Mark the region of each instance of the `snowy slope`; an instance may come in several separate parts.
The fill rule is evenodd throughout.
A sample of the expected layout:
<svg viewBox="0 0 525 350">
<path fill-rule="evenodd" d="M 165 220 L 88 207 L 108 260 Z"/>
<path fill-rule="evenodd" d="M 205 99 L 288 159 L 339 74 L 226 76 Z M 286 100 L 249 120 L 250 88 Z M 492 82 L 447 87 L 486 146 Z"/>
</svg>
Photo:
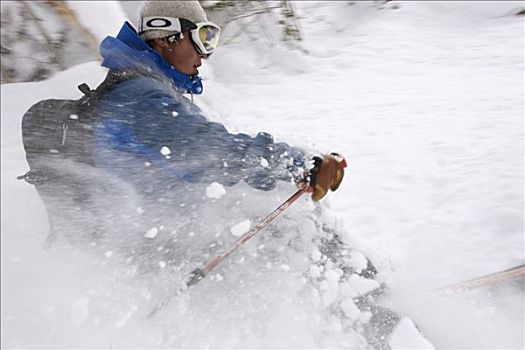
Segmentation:
<svg viewBox="0 0 525 350">
<path fill-rule="evenodd" d="M 409 314 L 437 347 L 485 348 L 504 347 L 524 347 L 522 286 L 516 284 L 497 289 L 443 297 L 433 292 L 434 288 L 524 263 L 523 205 L 524 35 L 523 18 L 513 16 L 521 6 L 516 2 L 400 2 L 400 10 L 378 11 L 369 4 L 359 4 L 355 7 L 342 3 L 303 4 L 302 10 L 306 41 L 303 46 L 310 55 L 290 54 L 272 50 L 260 58 L 239 44 L 238 51 L 213 57 L 228 70 L 217 71 L 214 83 L 227 82 L 213 89 L 222 92 L 227 86 L 236 90 L 228 96 L 228 104 L 215 103 L 214 107 L 236 122 L 241 130 L 267 130 L 275 135 L 326 151 L 336 150 L 349 157 L 349 176 L 343 188 L 329 198 L 332 211 L 345 219 L 349 241 L 374 257 L 392 291 L 391 305 L 396 309 Z M 251 58 L 242 64 L 226 66 L 241 53 Z M 247 68 L 254 68 L 248 77 Z"/>
<path fill-rule="evenodd" d="M 523 287 L 515 284 L 458 295 L 433 292 L 438 287 L 523 263 L 523 125 L 524 95 L 523 18 L 509 16 L 521 3 L 461 2 L 400 3 L 400 10 L 379 10 L 369 3 L 309 2 L 296 4 L 304 31 L 303 51 L 291 51 L 281 44 L 270 45 L 264 40 L 252 43 L 241 35 L 235 43 L 220 48 L 203 70 L 206 93 L 195 101 L 232 131 L 272 133 L 277 140 L 318 150 L 340 152 L 348 157 L 348 176 L 340 190 L 322 202 L 324 209 L 344 234 L 347 243 L 370 256 L 392 292 L 385 305 L 415 321 L 424 336 L 438 348 L 523 348 Z M 263 244 L 272 250 L 272 241 L 262 237 L 246 251 L 246 265 L 233 258 L 224 268 L 228 276 L 214 276 L 189 300 L 180 300 L 170 307 L 171 313 L 147 323 L 140 317 L 173 279 L 162 272 L 158 280 L 136 277 L 119 264 L 110 250 L 98 258 L 62 243 L 48 251 L 41 248 L 48 229 L 44 208 L 32 187 L 14 178 L 27 170 L 20 135 L 20 115 L 34 102 L 45 97 L 70 98 L 81 95 L 74 87 L 82 80 L 94 85 L 104 77 L 104 70 L 94 62 L 70 69 L 45 82 L 2 85 L 2 344 L 8 347 L 161 347 L 344 347 L 364 346 L 358 334 L 343 336 L 335 324 L 327 324 L 311 303 L 311 298 L 288 300 L 287 293 L 300 287 L 300 277 L 293 274 L 302 254 L 291 253 L 267 268 L 263 256 L 249 258 Z M 246 209 L 222 212 L 224 227 L 233 227 L 251 214 L 264 215 L 287 196 L 285 187 L 271 197 L 243 188 L 227 191 L 225 199 L 242 201 Z M 429 346 L 408 319 L 403 319 L 390 344 L 394 348 Z M 306 200 L 300 202 L 280 224 L 289 235 L 308 231 L 300 213 L 313 210 Z M 96 9 L 78 8 L 86 22 L 101 10 L 99 2 Z M 209 216 L 227 202 L 219 200 L 208 202 Z M 256 278 L 247 280 L 241 272 L 251 270 Z M 100 25 L 116 25 L 110 18 Z M 112 4 L 107 13 L 119 13 Z M 351 304 L 342 308 L 352 314 Z M 238 198 L 245 191 L 250 196 Z"/>
<path fill-rule="evenodd" d="M 215 103 L 213 110 L 222 110 L 222 116 L 235 115 L 240 130 L 268 130 L 278 136 L 283 129 L 281 121 L 291 126 L 295 143 L 309 141 L 317 149 L 332 150 L 335 144 L 341 144 L 337 150 L 350 156 L 350 175 L 346 186 L 330 198 L 332 206 L 347 221 L 350 243 L 364 247 L 380 261 L 394 294 L 393 304 L 427 326 L 424 331 L 437 345 L 478 347 L 515 346 L 523 342 L 522 324 L 523 304 L 516 290 L 503 291 L 503 298 L 487 297 L 487 291 L 461 297 L 442 298 L 427 292 L 437 287 L 514 265 L 523 261 L 523 20 L 509 15 L 518 7 L 516 3 L 484 3 L 401 4 L 400 11 L 378 11 L 371 6 L 348 7 L 345 3 L 305 6 L 304 13 L 316 12 L 308 26 L 303 20 L 308 56 L 280 52 L 277 48 L 260 57 L 241 44 L 238 51 L 214 57 L 213 65 L 222 65 L 215 82 L 228 82 L 203 97 L 235 87 L 235 92 L 227 96 L 231 104 Z M 236 65 L 227 65 L 241 53 L 251 58 Z M 454 323 L 449 320 L 459 310 L 460 315 Z M 254 112 L 247 100 L 258 103 Z M 272 68 L 286 73 L 269 74 Z M 267 95 L 287 98 L 266 99 Z M 469 337 L 478 331 L 484 336 Z M 249 77 L 243 72 L 253 69 Z M 342 33 L 334 36 L 334 28 Z"/>
</svg>

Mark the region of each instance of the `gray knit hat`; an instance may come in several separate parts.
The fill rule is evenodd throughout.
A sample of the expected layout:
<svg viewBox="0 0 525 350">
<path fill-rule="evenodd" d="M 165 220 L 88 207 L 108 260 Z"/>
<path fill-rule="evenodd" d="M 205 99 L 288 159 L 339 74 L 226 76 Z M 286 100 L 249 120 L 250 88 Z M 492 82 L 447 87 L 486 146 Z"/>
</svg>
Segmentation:
<svg viewBox="0 0 525 350">
<path fill-rule="evenodd" d="M 140 11 L 139 26 L 139 32 L 141 31 L 143 19 L 156 16 L 163 17 L 183 18 L 194 23 L 208 22 L 206 14 L 198 1 L 189 1 L 185 0 L 179 1 L 145 1 Z M 151 29 L 140 33 L 140 37 L 146 41 L 152 39 L 165 37 L 176 33 L 178 31 L 158 29 Z"/>
</svg>

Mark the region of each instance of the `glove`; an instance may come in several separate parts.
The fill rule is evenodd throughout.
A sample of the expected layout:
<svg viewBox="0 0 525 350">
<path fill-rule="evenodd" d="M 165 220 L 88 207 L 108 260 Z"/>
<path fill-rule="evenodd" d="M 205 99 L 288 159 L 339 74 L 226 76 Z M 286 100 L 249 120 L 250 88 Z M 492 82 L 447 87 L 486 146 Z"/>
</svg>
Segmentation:
<svg viewBox="0 0 525 350">
<path fill-rule="evenodd" d="M 309 181 L 309 192 L 313 192 L 311 197 L 313 201 L 318 201 L 326 195 L 329 189 L 333 191 L 336 191 L 340 185 L 344 176 L 344 169 L 347 165 L 345 159 L 337 153 L 331 153 L 330 155 L 326 155 L 322 158 L 318 157 L 314 157 L 314 166 L 310 171 L 308 175 Z"/>
</svg>

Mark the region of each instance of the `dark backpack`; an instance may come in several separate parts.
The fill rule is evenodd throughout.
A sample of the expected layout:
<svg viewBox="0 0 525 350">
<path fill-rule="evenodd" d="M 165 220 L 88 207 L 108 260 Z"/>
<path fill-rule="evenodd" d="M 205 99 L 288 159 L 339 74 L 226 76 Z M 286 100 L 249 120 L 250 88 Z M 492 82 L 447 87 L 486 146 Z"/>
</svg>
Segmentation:
<svg viewBox="0 0 525 350">
<path fill-rule="evenodd" d="M 116 85 L 133 77 L 131 74 L 111 71 L 106 78 L 95 90 L 91 90 L 87 84 L 83 83 L 78 86 L 84 96 L 77 100 L 53 99 L 42 100 L 31 106 L 22 119 L 22 137 L 27 160 L 30 171 L 17 178 L 26 180 L 30 184 L 37 185 L 45 182 L 57 180 L 49 166 L 50 163 L 59 164 L 63 160 L 73 161 L 80 164 L 93 165 L 92 151 L 93 147 L 93 127 L 97 119 L 96 106 L 101 97 Z"/>
<path fill-rule="evenodd" d="M 59 232 L 73 238 L 85 231 L 90 231 L 93 236 L 100 232 L 96 221 L 100 214 L 92 198 L 92 193 L 89 182 L 91 178 L 94 163 L 92 155 L 93 149 L 93 128 L 97 120 L 97 105 L 103 95 L 120 83 L 136 77 L 133 73 L 120 71 L 110 71 L 104 81 L 93 91 L 84 83 L 78 86 L 85 96 L 77 100 L 52 99 L 42 100 L 31 106 L 22 119 L 22 137 L 27 160 L 30 170 L 25 174 L 17 178 L 34 185 L 47 210 L 50 227 L 47 243 L 55 240 Z M 88 223 L 91 227 L 87 228 Z"/>
</svg>

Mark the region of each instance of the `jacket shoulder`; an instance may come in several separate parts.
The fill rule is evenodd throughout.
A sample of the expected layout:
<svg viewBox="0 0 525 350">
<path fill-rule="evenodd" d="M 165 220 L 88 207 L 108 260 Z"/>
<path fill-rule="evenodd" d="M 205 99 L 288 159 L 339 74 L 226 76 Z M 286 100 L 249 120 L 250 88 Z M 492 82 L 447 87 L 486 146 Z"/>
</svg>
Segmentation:
<svg viewBox="0 0 525 350">
<path fill-rule="evenodd" d="M 123 95 L 132 98 L 145 97 L 153 94 L 156 95 L 160 94 L 176 98 L 180 97 L 178 93 L 168 83 L 154 77 L 138 76 L 121 83 L 113 88 L 110 95 Z"/>
</svg>

